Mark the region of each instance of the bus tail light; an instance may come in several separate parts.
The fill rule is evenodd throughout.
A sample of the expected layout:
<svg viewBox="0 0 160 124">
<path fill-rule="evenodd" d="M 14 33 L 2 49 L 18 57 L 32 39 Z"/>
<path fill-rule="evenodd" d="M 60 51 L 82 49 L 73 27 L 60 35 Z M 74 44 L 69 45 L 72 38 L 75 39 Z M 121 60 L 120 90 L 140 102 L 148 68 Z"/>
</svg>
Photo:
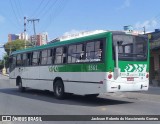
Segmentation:
<svg viewBox="0 0 160 124">
<path fill-rule="evenodd" d="M 146 77 L 147 78 L 149 78 L 149 74 L 147 72 Z"/>
<path fill-rule="evenodd" d="M 112 78 L 112 74 L 109 74 L 108 77 L 108 79 L 111 79 Z"/>
</svg>

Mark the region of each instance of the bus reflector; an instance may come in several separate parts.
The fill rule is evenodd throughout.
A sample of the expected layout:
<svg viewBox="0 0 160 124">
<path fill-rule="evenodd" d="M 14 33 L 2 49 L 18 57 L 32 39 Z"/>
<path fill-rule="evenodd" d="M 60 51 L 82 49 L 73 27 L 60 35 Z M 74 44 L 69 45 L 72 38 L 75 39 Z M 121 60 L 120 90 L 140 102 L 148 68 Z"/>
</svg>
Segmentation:
<svg viewBox="0 0 160 124">
<path fill-rule="evenodd" d="M 111 79 L 112 78 L 112 74 L 109 74 L 108 77 L 108 79 Z"/>
<path fill-rule="evenodd" d="M 146 78 L 149 78 L 149 74 L 146 74 Z"/>
<path fill-rule="evenodd" d="M 100 81 L 100 84 L 103 84 L 103 81 Z"/>
</svg>

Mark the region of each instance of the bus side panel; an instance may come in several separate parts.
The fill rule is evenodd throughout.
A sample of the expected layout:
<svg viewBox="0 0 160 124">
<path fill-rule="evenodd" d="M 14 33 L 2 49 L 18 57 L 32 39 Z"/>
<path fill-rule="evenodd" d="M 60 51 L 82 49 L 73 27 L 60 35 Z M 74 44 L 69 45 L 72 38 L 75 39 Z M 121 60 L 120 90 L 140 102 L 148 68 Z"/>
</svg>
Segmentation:
<svg viewBox="0 0 160 124">
<path fill-rule="evenodd" d="M 67 80 L 64 80 L 64 83 L 65 88 L 65 92 L 73 93 L 81 95 L 90 94 L 97 94 L 106 92 L 106 84 L 104 83 L 105 81 L 105 73 L 103 72 L 77 72 L 71 73 L 73 72 L 67 72 L 65 75 L 64 79 L 65 79 L 66 76 L 67 78 Z"/>
<path fill-rule="evenodd" d="M 26 69 L 25 68 L 27 76 L 24 76 L 24 73 L 22 79 L 23 79 L 22 83 L 24 87 L 29 87 L 38 89 L 40 88 L 35 88 L 38 86 L 39 82 L 39 67 L 37 66 L 32 67 L 34 66 L 30 67 L 25 67 Z"/>
</svg>

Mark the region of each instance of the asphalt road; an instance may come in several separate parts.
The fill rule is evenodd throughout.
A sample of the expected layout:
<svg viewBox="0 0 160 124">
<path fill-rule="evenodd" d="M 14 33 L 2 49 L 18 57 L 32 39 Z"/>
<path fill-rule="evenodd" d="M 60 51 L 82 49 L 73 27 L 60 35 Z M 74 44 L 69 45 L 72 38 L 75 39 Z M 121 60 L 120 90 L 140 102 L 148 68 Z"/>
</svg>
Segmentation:
<svg viewBox="0 0 160 124">
<path fill-rule="evenodd" d="M 75 95 L 71 96 L 64 100 L 59 100 L 55 99 L 53 93 L 45 91 L 33 90 L 30 89 L 23 93 L 20 93 L 15 85 L 15 84 L 10 83 L 8 77 L 7 77 L 0 75 L 0 115 L 160 115 L 160 88 L 158 88 L 150 87 L 149 91 L 147 92 L 138 92 L 114 93 L 110 93 L 101 95 L 97 98 L 91 99 L 86 98 L 82 96 Z M 65 123 L 70 124 L 72 123 L 77 124 L 81 123 L 85 124 L 92 123 L 108 123 L 106 124 L 115 123 L 112 121 L 106 122 L 89 122 L 81 121 L 79 122 L 66 122 Z M 130 123 L 131 124 L 136 122 L 123 122 L 124 121 L 117 123 L 122 124 Z M 148 122 L 143 121 L 139 123 L 149 124 L 150 123 L 152 122 Z M 17 122 L 11 122 L 8 124 L 17 124 Z M 55 123 L 63 123 L 65 122 L 54 122 Z M 158 124 L 160 122 L 153 122 L 151 123 L 156 123 Z M 47 123 L 53 123 L 53 122 L 44 122 Z M 0 124 L 4 124 L 1 121 Z"/>
</svg>

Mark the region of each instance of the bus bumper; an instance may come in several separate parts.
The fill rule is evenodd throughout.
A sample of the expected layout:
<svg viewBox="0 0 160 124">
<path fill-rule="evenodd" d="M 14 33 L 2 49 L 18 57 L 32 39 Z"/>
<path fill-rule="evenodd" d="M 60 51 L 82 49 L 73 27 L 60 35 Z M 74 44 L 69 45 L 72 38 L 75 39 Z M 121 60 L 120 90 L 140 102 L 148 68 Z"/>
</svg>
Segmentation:
<svg viewBox="0 0 160 124">
<path fill-rule="evenodd" d="M 124 82 L 118 83 L 113 81 L 109 81 L 108 83 L 107 81 L 106 90 L 108 92 L 116 92 L 121 91 L 119 92 L 124 91 L 147 91 L 149 87 L 149 82 L 136 82 L 138 83 L 133 82 L 127 83 L 122 83 Z"/>
</svg>

